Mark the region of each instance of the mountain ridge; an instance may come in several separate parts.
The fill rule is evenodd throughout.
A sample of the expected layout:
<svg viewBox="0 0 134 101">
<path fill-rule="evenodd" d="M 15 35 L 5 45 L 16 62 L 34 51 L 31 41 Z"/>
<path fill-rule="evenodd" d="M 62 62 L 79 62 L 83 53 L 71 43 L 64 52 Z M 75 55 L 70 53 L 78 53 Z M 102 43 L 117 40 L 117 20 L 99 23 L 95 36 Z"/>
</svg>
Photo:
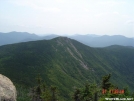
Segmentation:
<svg viewBox="0 0 134 101">
<path fill-rule="evenodd" d="M 121 35 L 116 35 L 110 36 L 106 35 L 100 36 L 92 34 L 89 34 L 85 35 L 80 35 L 66 36 L 66 37 L 77 40 L 78 41 L 89 46 L 94 47 L 105 47 L 113 45 L 131 46 L 133 46 L 134 48 L 134 40 L 133 38 L 129 38 Z M 10 44 L 24 42 L 32 41 L 37 40 L 49 40 L 55 38 L 60 36 L 58 35 L 53 34 L 45 36 L 40 36 L 33 34 L 32 34 L 25 32 L 17 32 L 13 31 L 15 32 L 4 33 L 0 33 L 0 45 Z"/>
<path fill-rule="evenodd" d="M 133 91 L 134 85 L 134 77 L 133 73 L 134 57 L 134 49 L 123 46 L 116 46 L 114 49 L 110 47 L 100 48 L 93 48 L 85 45 L 77 41 L 70 39 L 66 37 L 59 37 L 51 40 L 43 40 L 27 42 L 12 44 L 13 45 L 8 45 L 0 46 L 0 70 L 2 74 L 9 77 L 16 83 L 20 85 L 31 86 L 35 85 L 34 84 L 34 77 L 35 79 L 39 72 L 41 76 L 44 80 L 47 85 L 51 85 L 52 84 L 57 86 L 63 98 L 65 99 L 69 98 L 69 95 L 71 92 L 72 87 L 77 86 L 81 86 L 88 80 L 89 82 L 93 82 L 94 80 L 98 83 L 103 75 L 111 73 L 113 77 L 112 78 L 112 82 L 121 88 L 127 86 L 129 86 Z"/>
</svg>

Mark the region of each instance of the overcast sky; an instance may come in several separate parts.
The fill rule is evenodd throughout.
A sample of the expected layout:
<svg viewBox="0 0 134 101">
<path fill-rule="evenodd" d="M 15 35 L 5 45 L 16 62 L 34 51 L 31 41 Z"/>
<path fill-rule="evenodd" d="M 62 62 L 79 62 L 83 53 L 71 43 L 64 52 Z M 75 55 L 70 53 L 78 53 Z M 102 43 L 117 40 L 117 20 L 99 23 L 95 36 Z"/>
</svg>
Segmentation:
<svg viewBox="0 0 134 101">
<path fill-rule="evenodd" d="M 124 35 L 128 37 L 134 37 L 134 0 L 0 0 L 0 32 L 7 32 L 14 31 L 25 32 L 34 33 L 40 35 L 52 33 L 55 34 L 63 35 L 68 34 L 66 35 L 79 34 L 89 34 L 106 35 L 104 34 L 111 35 Z"/>
</svg>

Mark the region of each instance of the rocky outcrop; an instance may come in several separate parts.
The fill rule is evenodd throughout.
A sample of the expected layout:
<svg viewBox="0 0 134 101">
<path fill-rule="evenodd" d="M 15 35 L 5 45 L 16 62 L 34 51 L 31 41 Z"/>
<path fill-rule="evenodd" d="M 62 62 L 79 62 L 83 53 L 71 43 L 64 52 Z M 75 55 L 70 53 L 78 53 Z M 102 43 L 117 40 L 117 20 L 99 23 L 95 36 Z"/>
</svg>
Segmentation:
<svg viewBox="0 0 134 101">
<path fill-rule="evenodd" d="M 16 89 L 11 80 L 5 76 L 1 74 L 0 75 L 0 101 L 16 101 L 16 95 L 17 97 L 16 90 Z"/>
</svg>

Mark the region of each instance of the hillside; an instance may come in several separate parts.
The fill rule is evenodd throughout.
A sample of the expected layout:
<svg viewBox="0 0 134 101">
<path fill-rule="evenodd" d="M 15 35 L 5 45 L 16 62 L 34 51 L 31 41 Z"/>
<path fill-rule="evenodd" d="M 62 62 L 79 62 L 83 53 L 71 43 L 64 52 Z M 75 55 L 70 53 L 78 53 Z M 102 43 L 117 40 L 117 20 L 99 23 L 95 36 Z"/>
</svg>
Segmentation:
<svg viewBox="0 0 134 101">
<path fill-rule="evenodd" d="M 86 82 L 87 80 L 90 82 L 97 81 L 95 82 L 99 83 L 103 75 L 111 73 L 112 75 L 112 82 L 121 88 L 122 88 L 128 85 L 131 90 L 134 90 L 134 55 L 134 48 L 121 46 L 112 46 L 104 48 L 92 48 L 78 42 L 65 37 L 60 37 L 50 40 L 45 40 L 26 42 L 15 44 L 9 45 L 5 45 L 0 47 L 0 73 L 8 77 L 14 82 L 19 85 L 28 86 L 26 87 L 31 87 L 35 85 L 35 80 L 36 76 L 40 73 L 41 76 L 45 82 L 48 86 L 52 85 L 56 85 L 58 87 L 63 99 L 69 99 L 74 86 L 80 86 Z"/>
</svg>

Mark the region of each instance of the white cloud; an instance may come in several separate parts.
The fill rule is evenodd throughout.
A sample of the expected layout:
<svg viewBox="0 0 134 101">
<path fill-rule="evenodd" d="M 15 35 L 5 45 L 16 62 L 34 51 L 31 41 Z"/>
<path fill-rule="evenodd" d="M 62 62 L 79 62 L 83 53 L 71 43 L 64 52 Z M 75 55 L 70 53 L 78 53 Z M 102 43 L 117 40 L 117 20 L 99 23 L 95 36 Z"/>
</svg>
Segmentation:
<svg viewBox="0 0 134 101">
<path fill-rule="evenodd" d="M 99 13 L 97 14 L 93 15 L 97 18 L 103 17 L 106 13 Z"/>
<path fill-rule="evenodd" d="M 116 1 L 110 0 L 106 0 L 104 1 L 99 1 L 98 4 L 104 5 L 108 5 L 112 6 L 124 4 L 127 2 L 123 1 Z"/>
<path fill-rule="evenodd" d="M 118 15 L 119 15 L 119 12 L 115 11 L 114 10 L 113 14 Z"/>
<path fill-rule="evenodd" d="M 126 21 L 125 25 L 126 24 L 134 24 L 134 20 L 130 20 Z"/>
<path fill-rule="evenodd" d="M 88 12 L 89 12 L 89 9 L 85 8 L 83 8 L 83 11 Z"/>
<path fill-rule="evenodd" d="M 24 6 L 29 7 L 33 9 L 38 10 L 42 12 L 42 11 L 45 12 L 53 12 L 54 13 L 59 12 L 62 10 L 57 7 L 46 7 L 46 3 L 42 0 L 36 0 L 38 1 L 32 0 L 12 0 L 14 1 L 9 1 L 15 4 L 20 6 Z"/>
<path fill-rule="evenodd" d="M 44 12 L 50 12 L 57 13 L 61 11 L 61 9 L 57 8 L 49 8 L 39 7 L 36 9 Z"/>
<path fill-rule="evenodd" d="M 66 0 L 55 0 L 56 2 L 61 3 L 65 3 Z"/>
</svg>

